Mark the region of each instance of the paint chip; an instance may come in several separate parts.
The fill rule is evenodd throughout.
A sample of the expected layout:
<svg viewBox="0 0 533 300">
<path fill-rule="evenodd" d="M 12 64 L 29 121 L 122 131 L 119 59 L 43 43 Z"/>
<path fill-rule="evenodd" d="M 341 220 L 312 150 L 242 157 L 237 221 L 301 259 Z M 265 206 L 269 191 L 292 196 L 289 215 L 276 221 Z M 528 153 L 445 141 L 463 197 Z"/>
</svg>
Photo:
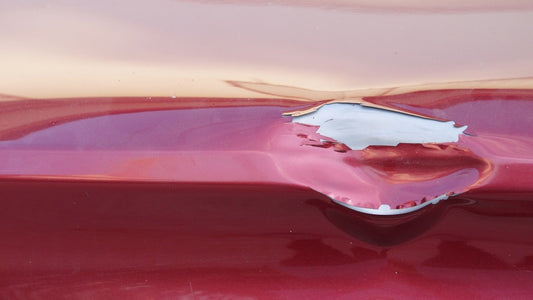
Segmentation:
<svg viewBox="0 0 533 300">
<path fill-rule="evenodd" d="M 460 135 L 468 126 L 456 127 L 454 121 L 443 122 L 385 110 L 363 106 L 358 104 L 344 103 L 331 103 L 323 106 L 313 112 L 303 115 L 293 117 L 292 122 L 309 125 L 319 126 L 317 133 L 335 140 L 346 145 L 353 150 L 362 150 L 369 146 L 396 146 L 400 143 L 419 144 L 457 142 Z"/>
</svg>

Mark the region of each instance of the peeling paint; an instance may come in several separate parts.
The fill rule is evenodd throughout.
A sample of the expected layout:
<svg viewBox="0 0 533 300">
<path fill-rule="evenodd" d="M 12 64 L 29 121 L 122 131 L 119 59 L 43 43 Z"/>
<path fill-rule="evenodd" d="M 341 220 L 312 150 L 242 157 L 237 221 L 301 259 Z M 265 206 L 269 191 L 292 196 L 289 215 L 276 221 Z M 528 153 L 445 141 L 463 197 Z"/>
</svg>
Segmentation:
<svg viewBox="0 0 533 300">
<path fill-rule="evenodd" d="M 429 201 L 424 202 L 419 205 L 415 205 L 410 207 L 402 208 L 398 208 L 392 209 L 389 205 L 385 204 L 380 205 L 378 209 L 364 208 L 351 205 L 337 200 L 332 200 L 336 203 L 353 210 L 363 213 L 373 215 L 384 215 L 382 216 L 391 215 L 397 215 L 410 213 L 418 210 L 431 204 L 438 204 L 441 200 L 445 200 L 449 198 L 448 194 L 443 194 Z"/>
<path fill-rule="evenodd" d="M 427 119 L 405 114 L 348 103 L 333 103 L 322 106 L 316 111 L 304 115 L 293 117 L 292 122 L 303 124 L 319 126 L 317 133 L 335 140 L 348 146 L 353 150 L 361 150 L 372 145 L 395 146 L 401 143 L 413 143 L 411 144 L 457 142 L 459 135 L 463 133 L 467 126 L 455 127 L 453 121 L 445 122 Z"/>
</svg>

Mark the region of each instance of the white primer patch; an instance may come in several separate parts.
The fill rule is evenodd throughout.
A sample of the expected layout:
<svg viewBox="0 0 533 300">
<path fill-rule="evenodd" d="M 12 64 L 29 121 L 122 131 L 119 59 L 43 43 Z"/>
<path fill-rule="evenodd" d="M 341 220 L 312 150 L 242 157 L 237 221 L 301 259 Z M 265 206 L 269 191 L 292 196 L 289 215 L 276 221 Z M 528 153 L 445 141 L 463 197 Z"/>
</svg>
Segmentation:
<svg viewBox="0 0 533 300">
<path fill-rule="evenodd" d="M 457 142 L 460 134 L 466 130 L 467 126 L 455 127 L 453 121 L 443 122 L 391 111 L 363 106 L 358 104 L 344 103 L 333 103 L 324 105 L 317 110 L 308 114 L 293 117 L 292 122 L 297 123 L 319 126 L 317 133 L 343 143 L 354 150 L 361 150 L 372 145 L 395 146 L 401 143 L 409 143 L 413 144 Z"/>
</svg>

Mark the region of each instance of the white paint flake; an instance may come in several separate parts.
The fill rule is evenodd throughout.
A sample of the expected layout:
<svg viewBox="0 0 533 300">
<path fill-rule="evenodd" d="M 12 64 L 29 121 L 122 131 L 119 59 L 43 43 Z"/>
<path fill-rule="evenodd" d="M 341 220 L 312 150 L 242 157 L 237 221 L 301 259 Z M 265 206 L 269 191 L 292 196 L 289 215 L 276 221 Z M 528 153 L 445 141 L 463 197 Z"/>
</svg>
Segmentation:
<svg viewBox="0 0 533 300">
<path fill-rule="evenodd" d="M 409 143 L 413 144 L 457 142 L 460 134 L 466 130 L 467 126 L 455 127 L 453 121 L 445 122 L 428 119 L 386 110 L 362 106 L 358 104 L 342 103 L 333 103 L 322 106 L 316 111 L 300 116 L 293 117 L 291 122 L 319 126 L 317 133 L 345 144 L 353 150 L 361 150 L 372 145 L 395 146 L 401 143 Z"/>
</svg>

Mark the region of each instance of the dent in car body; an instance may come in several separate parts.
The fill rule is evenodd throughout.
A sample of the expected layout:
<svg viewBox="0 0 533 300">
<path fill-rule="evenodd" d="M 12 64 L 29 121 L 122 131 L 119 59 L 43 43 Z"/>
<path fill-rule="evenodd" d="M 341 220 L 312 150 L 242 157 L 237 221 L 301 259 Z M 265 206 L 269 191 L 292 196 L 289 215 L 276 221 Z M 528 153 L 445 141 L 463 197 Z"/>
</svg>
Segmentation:
<svg viewBox="0 0 533 300">
<path fill-rule="evenodd" d="M 260 182 L 300 186 L 316 190 L 343 204 L 376 214 L 406 213 L 449 196 L 475 189 L 493 189 L 519 169 L 520 179 L 507 183 L 508 188 L 527 190 L 528 186 L 523 180 L 529 173 L 522 171 L 532 158 L 527 150 L 531 142 L 523 135 L 528 133 L 530 96 L 525 90 L 483 90 L 483 98 L 462 96 L 459 102 L 451 101 L 444 103 L 439 97 L 423 104 L 434 114 L 466 124 L 475 135 L 459 135 L 458 142 L 405 144 L 394 146 L 370 146 L 362 150 L 353 150 L 340 142 L 317 133 L 318 126 L 295 123 L 281 115 L 293 106 L 304 110 L 307 102 L 279 99 L 238 100 L 230 99 L 168 99 L 160 98 L 20 100 L 2 102 L 4 120 L 28 120 L 26 124 L 5 122 L 0 133 L 4 140 L 0 145 L 3 178 L 73 178 L 92 180 L 164 181 L 183 182 Z M 490 122 L 471 118 L 473 110 L 485 112 L 507 120 L 507 128 L 497 128 L 506 132 L 506 143 L 502 145 L 500 132 L 494 132 Z M 407 111 L 412 109 L 408 101 L 413 96 L 408 93 L 402 97 L 394 95 Z M 506 110 L 499 110 L 500 97 L 515 98 L 505 102 Z M 466 95 L 472 91 L 455 90 L 444 93 Z M 455 110 L 456 105 L 469 105 L 469 110 Z M 40 119 L 27 117 L 37 111 Z M 426 91 L 438 96 L 441 91 Z"/>
</svg>

